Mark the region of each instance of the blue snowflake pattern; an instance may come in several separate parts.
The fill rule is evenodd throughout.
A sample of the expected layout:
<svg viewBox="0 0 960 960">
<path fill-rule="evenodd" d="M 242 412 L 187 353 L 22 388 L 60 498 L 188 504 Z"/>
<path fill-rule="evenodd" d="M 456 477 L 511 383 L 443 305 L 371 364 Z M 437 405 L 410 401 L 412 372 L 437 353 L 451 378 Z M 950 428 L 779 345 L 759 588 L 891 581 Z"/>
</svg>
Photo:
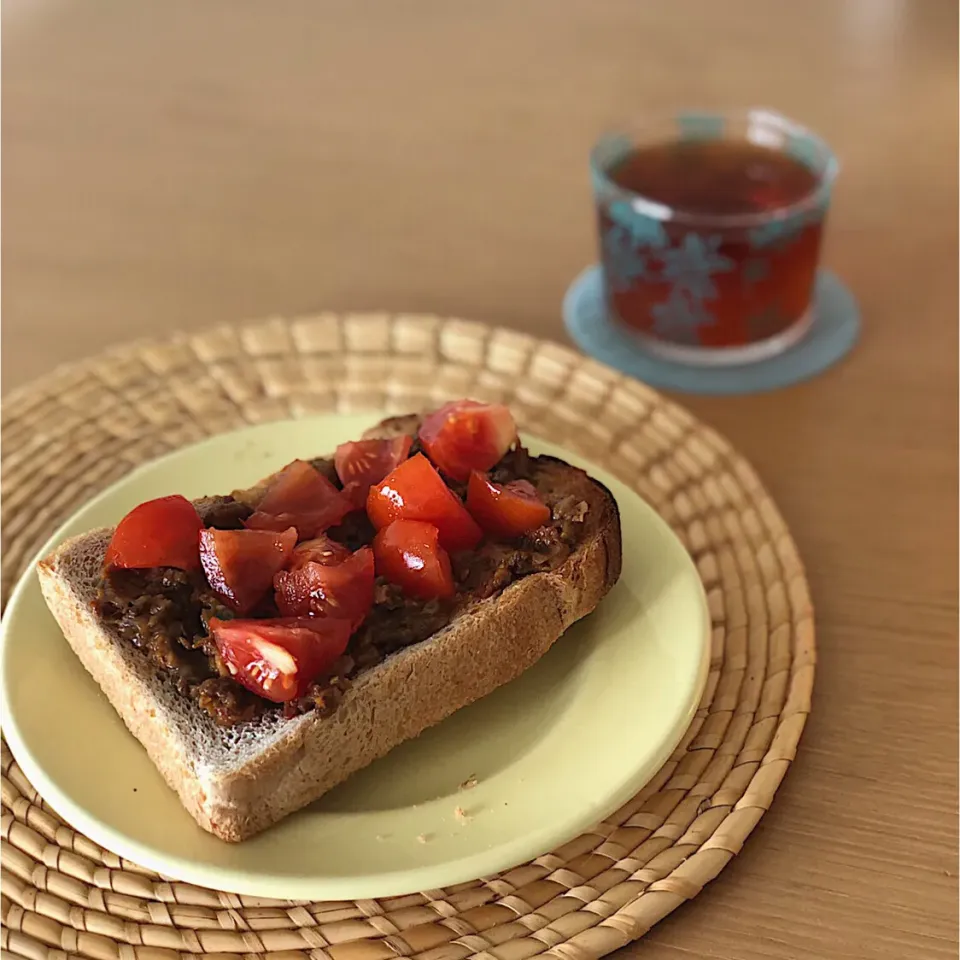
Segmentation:
<svg viewBox="0 0 960 960">
<path fill-rule="evenodd" d="M 616 223 L 605 231 L 602 240 L 604 269 L 609 285 L 615 290 L 621 291 L 630 288 L 636 281 L 648 278 L 648 269 L 647 258 L 640 250 L 629 230 L 621 225 Z"/>
<path fill-rule="evenodd" d="M 734 261 L 718 252 L 723 238 L 718 235 L 704 237 L 691 233 L 685 236 L 681 245 L 664 250 L 660 254 L 663 264 L 663 278 L 673 282 L 675 289 L 685 292 L 695 299 L 705 299 L 715 297 L 717 290 L 711 278 L 716 274 L 729 272 L 735 268 Z"/>
<path fill-rule="evenodd" d="M 659 249 L 668 245 L 669 239 L 661 222 L 651 217 L 638 213 L 628 201 L 615 201 L 608 207 L 608 214 L 613 221 L 629 232 L 634 242 L 639 246 L 643 246 Z"/>
<path fill-rule="evenodd" d="M 705 309 L 701 299 L 675 286 L 667 300 L 654 306 L 651 311 L 654 320 L 653 329 L 657 336 L 674 343 L 689 345 L 696 345 L 700 342 L 699 331 L 702 327 L 713 325 L 715 321 L 713 316 Z"/>
</svg>

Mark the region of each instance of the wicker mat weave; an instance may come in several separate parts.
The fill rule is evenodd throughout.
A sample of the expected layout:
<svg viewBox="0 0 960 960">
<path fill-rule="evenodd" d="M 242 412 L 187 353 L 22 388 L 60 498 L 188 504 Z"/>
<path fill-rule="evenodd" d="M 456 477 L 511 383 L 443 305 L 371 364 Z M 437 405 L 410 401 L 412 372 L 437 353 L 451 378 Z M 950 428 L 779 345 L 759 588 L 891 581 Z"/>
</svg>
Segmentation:
<svg viewBox="0 0 960 960">
<path fill-rule="evenodd" d="M 722 438 L 652 390 L 562 347 L 477 323 L 420 316 L 320 314 L 131 345 L 58 371 L 9 396 L 3 407 L 3 598 L 33 554 L 58 524 L 90 497 L 140 463 L 204 437 L 251 423 L 332 411 L 409 411 L 444 398 L 468 395 L 508 402 L 523 428 L 582 453 L 632 486 L 665 517 L 692 553 L 706 587 L 713 621 L 712 667 L 703 702 L 679 749 L 646 788 L 597 830 L 505 874 L 449 889 L 378 901 L 295 903 L 258 900 L 173 882 L 120 859 L 73 830 L 47 807 L 2 745 L 2 947 L 11 957 L 88 957 L 100 960 L 167 960 L 199 954 L 322 960 L 466 960 L 520 960 L 539 955 L 564 960 L 594 960 L 632 941 L 714 878 L 736 853 L 768 807 L 793 757 L 810 705 L 815 659 L 812 607 L 801 562 L 783 520 L 752 469 Z"/>
</svg>

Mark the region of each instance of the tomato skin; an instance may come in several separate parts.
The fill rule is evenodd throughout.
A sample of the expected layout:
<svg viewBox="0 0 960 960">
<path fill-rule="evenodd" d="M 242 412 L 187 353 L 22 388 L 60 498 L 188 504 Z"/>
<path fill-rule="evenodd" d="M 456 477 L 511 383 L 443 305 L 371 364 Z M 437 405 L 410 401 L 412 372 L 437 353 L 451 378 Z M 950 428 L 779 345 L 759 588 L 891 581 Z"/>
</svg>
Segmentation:
<svg viewBox="0 0 960 960">
<path fill-rule="evenodd" d="M 419 429 L 419 439 L 427 455 L 441 472 L 458 481 L 466 481 L 473 470 L 485 471 L 493 467 L 507 452 L 517 437 L 516 424 L 508 408 L 498 404 L 488 404 L 470 400 L 459 400 L 445 405 L 425 417 Z"/>
<path fill-rule="evenodd" d="M 540 498 L 535 488 L 527 481 L 519 480 L 501 486 L 490 481 L 481 473 L 476 471 L 471 474 L 468 485 L 467 508 L 486 534 L 497 539 L 513 539 L 540 527 L 551 519 L 551 510 Z"/>
<path fill-rule="evenodd" d="M 482 531 L 453 492 L 446 486 L 437 471 L 421 453 L 403 462 L 378 485 L 371 487 L 367 501 L 367 513 L 374 526 L 379 530 L 399 519 L 423 521 L 432 524 L 438 529 L 440 544 L 444 549 L 452 552 L 473 549 L 482 537 Z"/>
<path fill-rule="evenodd" d="M 363 547 L 337 564 L 323 564 L 309 559 L 297 568 L 280 571 L 274 578 L 275 597 L 278 609 L 283 617 L 322 617 L 343 620 L 349 624 L 351 632 L 358 628 L 373 606 L 375 578 L 374 554 L 370 547 Z"/>
<path fill-rule="evenodd" d="M 353 507 L 348 498 L 310 464 L 301 460 L 293 460 L 274 478 L 254 512 L 245 524 L 248 529 L 282 532 L 290 527 L 296 527 L 300 538 L 307 539 L 314 537 L 340 522 Z"/>
<path fill-rule="evenodd" d="M 276 573 L 285 566 L 296 544 L 297 531 L 292 527 L 281 533 L 256 530 L 227 530 L 205 529 L 200 536 L 200 552 L 202 564 L 209 584 L 234 609 L 241 614 L 249 612 L 269 591 Z"/>
<path fill-rule="evenodd" d="M 181 495 L 173 495 L 144 502 L 133 509 L 117 525 L 107 549 L 104 562 L 107 567 L 138 569 L 156 567 L 176 567 L 188 571 L 200 568 L 199 541 L 203 524 L 193 504 Z"/>
<path fill-rule="evenodd" d="M 327 670 L 346 651 L 350 633 L 348 625 L 343 621 L 302 618 L 274 618 L 266 620 L 210 620 L 209 626 L 221 658 L 227 666 L 232 677 L 252 692 L 273 702 L 281 703 L 304 696 L 315 679 Z"/>
<path fill-rule="evenodd" d="M 426 600 L 453 596 L 455 589 L 449 556 L 439 543 L 439 531 L 434 525 L 420 521 L 398 519 L 380 530 L 373 543 L 377 573 L 398 586 L 410 597 Z"/>
<path fill-rule="evenodd" d="M 413 440 L 411 436 L 405 435 L 387 439 L 372 439 L 346 443 L 338 446 L 334 458 L 335 468 L 344 488 L 344 492 L 356 509 L 363 509 L 370 487 L 379 483 L 408 456 Z"/>
<path fill-rule="evenodd" d="M 287 565 L 287 570 L 296 570 L 308 562 L 313 562 L 325 566 L 331 566 L 342 562 L 351 556 L 351 551 L 344 545 L 322 534 L 319 537 L 299 543 L 293 551 Z"/>
</svg>

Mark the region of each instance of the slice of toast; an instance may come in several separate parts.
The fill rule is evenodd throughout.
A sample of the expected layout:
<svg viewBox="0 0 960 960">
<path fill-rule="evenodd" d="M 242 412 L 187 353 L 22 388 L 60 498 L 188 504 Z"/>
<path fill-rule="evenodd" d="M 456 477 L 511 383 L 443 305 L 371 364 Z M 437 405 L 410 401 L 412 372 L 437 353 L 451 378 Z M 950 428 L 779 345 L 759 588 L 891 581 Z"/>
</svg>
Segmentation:
<svg viewBox="0 0 960 960">
<path fill-rule="evenodd" d="M 611 493 L 580 470 L 550 457 L 538 459 L 538 475 L 552 488 L 587 504 L 582 536 L 571 555 L 557 569 L 517 579 L 496 596 L 472 602 L 447 626 L 424 641 L 405 648 L 357 675 L 332 714 L 309 713 L 287 720 L 277 711 L 234 727 L 220 728 L 194 700 L 181 694 L 132 643 L 121 641 L 97 616 L 93 605 L 112 528 L 103 528 L 69 539 L 37 565 L 44 598 L 74 651 L 189 812 L 203 828 L 225 840 L 240 842 L 306 805 L 398 745 L 516 677 L 538 660 L 573 622 L 591 612 L 619 577 L 621 557 L 619 514 Z M 398 425 L 388 420 L 367 435 L 387 435 Z M 215 500 L 194 501 L 202 517 Z M 404 429 L 416 428 L 416 417 L 404 422 Z"/>
</svg>

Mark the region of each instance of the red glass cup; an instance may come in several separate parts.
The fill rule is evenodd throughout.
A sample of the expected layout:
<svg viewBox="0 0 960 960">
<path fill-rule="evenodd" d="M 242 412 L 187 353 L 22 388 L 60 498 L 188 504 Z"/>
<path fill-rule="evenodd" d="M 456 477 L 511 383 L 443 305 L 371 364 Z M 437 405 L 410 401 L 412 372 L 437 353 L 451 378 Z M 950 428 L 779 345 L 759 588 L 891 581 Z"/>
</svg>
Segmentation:
<svg viewBox="0 0 960 960">
<path fill-rule="evenodd" d="M 592 150 L 591 165 L 606 297 L 611 316 L 642 341 L 644 348 L 672 360 L 701 365 L 742 364 L 775 355 L 795 343 L 807 332 L 814 318 L 813 302 L 822 235 L 838 163 L 826 143 L 813 132 L 771 111 L 755 109 L 736 114 L 683 113 L 604 135 Z M 779 164 L 801 178 L 802 194 L 779 199 L 774 176 L 764 194 L 762 181 L 750 195 L 749 210 L 722 195 L 709 197 L 711 202 L 687 205 L 682 196 L 696 190 L 698 182 L 710 184 L 709 171 L 696 166 L 743 155 L 747 161 L 758 146 L 774 174 Z M 626 165 L 651 147 L 661 168 L 647 166 L 646 181 L 663 184 L 661 195 L 624 186 Z M 735 182 L 751 182 L 749 170 Z M 673 203 L 661 199 L 672 192 Z"/>
</svg>

